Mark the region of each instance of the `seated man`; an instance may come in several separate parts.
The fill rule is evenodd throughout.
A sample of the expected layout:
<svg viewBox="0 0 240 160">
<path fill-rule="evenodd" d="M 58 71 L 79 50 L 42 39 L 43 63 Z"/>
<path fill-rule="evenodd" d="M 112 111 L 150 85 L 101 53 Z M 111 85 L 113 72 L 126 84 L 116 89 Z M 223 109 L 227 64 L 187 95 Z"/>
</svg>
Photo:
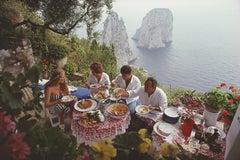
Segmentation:
<svg viewBox="0 0 240 160">
<path fill-rule="evenodd" d="M 150 106 L 150 109 L 153 110 L 157 110 L 162 111 L 166 108 L 168 104 L 167 101 L 167 97 L 165 93 L 161 88 L 157 87 L 157 82 L 154 78 L 150 77 L 148 77 L 144 84 L 144 87 L 141 87 L 138 92 L 139 98 L 141 104 L 144 105 Z"/>
<path fill-rule="evenodd" d="M 120 97 L 125 98 L 127 104 L 132 115 L 133 114 L 135 113 L 136 104 L 138 97 L 137 93 L 136 95 L 137 90 L 141 87 L 141 83 L 139 79 L 139 78 L 132 74 L 132 70 L 130 66 L 126 65 L 123 65 L 120 70 L 121 74 L 118 75 L 112 82 L 112 86 L 115 87 L 119 87 L 125 90 L 128 96 L 129 97 L 127 97 L 123 95 L 117 95 L 117 97 Z"/>
</svg>

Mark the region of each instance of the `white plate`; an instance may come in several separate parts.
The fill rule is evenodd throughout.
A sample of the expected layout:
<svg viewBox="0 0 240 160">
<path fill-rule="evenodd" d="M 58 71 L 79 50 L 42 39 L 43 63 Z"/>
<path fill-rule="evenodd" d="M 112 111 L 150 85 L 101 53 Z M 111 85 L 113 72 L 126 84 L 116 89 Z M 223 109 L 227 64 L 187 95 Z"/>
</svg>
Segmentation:
<svg viewBox="0 0 240 160">
<path fill-rule="evenodd" d="M 74 105 L 75 110 L 79 111 L 80 112 L 87 112 L 92 110 L 96 108 L 97 106 L 97 102 L 95 100 L 89 99 L 87 99 L 84 101 L 89 100 L 92 102 L 92 103 L 91 107 L 84 109 L 82 109 L 78 107 L 78 103 L 82 103 L 83 100 L 81 100 L 77 101 Z"/>
<path fill-rule="evenodd" d="M 97 83 L 93 84 L 92 85 L 91 83 L 90 88 L 95 89 L 97 89 L 101 87 L 101 85 Z"/>
<path fill-rule="evenodd" d="M 168 117 L 175 118 L 179 117 L 178 110 L 178 108 L 174 107 L 169 107 L 164 110 L 164 114 L 168 116 Z"/>
<path fill-rule="evenodd" d="M 70 95 L 66 95 L 64 96 L 60 99 L 64 102 L 70 102 L 74 100 L 74 96 Z"/>
<path fill-rule="evenodd" d="M 44 85 L 50 80 L 44 79 L 40 80 L 38 82 L 39 85 Z"/>
<path fill-rule="evenodd" d="M 148 106 L 144 105 L 138 105 L 135 109 L 135 111 L 139 114 L 146 114 L 150 112 L 150 110 Z"/>
<path fill-rule="evenodd" d="M 171 135 L 171 134 L 175 132 L 175 130 L 174 126 L 171 125 L 171 124 L 164 122 L 157 122 L 153 127 L 154 132 L 163 137 L 167 137 Z M 159 129 L 159 128 L 161 124 L 161 127 L 165 128 L 165 132 L 166 130 L 171 133 L 168 134 L 170 135 L 165 135 L 162 133 L 161 133 Z"/>
<path fill-rule="evenodd" d="M 206 131 L 207 132 L 213 134 L 215 129 L 217 129 L 219 134 L 222 140 L 223 139 L 227 136 L 226 135 L 225 132 L 222 130 L 214 126 L 211 126 L 207 128 Z"/>
<path fill-rule="evenodd" d="M 69 91 L 72 92 L 77 90 L 77 87 L 73 86 L 68 86 Z"/>
</svg>

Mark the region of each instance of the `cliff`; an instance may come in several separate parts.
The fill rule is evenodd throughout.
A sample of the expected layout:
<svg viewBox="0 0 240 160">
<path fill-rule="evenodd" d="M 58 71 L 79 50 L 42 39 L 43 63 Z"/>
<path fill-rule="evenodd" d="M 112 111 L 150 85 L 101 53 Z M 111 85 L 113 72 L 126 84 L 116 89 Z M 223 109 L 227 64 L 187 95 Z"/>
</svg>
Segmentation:
<svg viewBox="0 0 240 160">
<path fill-rule="evenodd" d="M 112 12 L 106 19 L 104 22 L 104 27 L 102 32 L 99 37 L 98 42 L 101 44 L 105 43 L 107 46 L 114 45 L 116 60 L 117 58 L 117 66 L 120 67 L 127 64 L 134 59 L 132 52 L 130 49 L 129 44 L 128 37 L 125 25 L 123 20 L 119 18 L 118 14 L 116 12 Z"/>
<path fill-rule="evenodd" d="M 172 41 L 173 20 L 173 16 L 171 11 L 169 9 L 163 8 L 155 8 L 148 12 L 146 16 L 143 18 L 141 26 L 136 32 L 132 39 L 134 39 L 137 47 L 151 50 L 152 49 L 156 49 L 161 48 L 166 46 L 166 44 Z"/>
</svg>

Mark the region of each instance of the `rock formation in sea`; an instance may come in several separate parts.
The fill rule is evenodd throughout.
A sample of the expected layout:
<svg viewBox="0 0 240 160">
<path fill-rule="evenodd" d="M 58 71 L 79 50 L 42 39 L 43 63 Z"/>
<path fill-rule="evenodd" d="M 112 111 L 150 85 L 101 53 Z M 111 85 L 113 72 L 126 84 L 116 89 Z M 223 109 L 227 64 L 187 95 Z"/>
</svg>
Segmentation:
<svg viewBox="0 0 240 160">
<path fill-rule="evenodd" d="M 130 64 L 128 63 L 134 59 L 131 49 L 130 51 L 128 36 L 124 22 L 122 18 L 119 18 L 118 14 L 116 12 L 112 12 L 106 19 L 104 22 L 104 27 L 102 32 L 99 37 L 98 42 L 101 44 L 105 43 L 108 47 L 109 46 L 112 44 L 113 44 L 115 48 L 114 47 L 115 54 L 117 61 L 117 66 L 120 67 L 123 65 Z"/>
<path fill-rule="evenodd" d="M 165 8 L 155 8 L 148 12 L 146 16 L 143 18 L 141 26 L 136 32 L 132 39 L 135 40 L 136 44 L 137 47 L 151 50 L 152 49 L 158 49 L 166 46 L 166 44 L 172 41 L 173 20 L 173 16 L 171 11 L 169 9 Z"/>
</svg>

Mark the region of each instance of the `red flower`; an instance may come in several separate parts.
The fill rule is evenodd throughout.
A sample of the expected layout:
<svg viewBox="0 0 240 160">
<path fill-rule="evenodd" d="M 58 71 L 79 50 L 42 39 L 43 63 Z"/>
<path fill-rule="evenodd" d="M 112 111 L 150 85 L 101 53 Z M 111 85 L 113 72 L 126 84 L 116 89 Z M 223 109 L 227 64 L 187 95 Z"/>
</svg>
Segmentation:
<svg viewBox="0 0 240 160">
<path fill-rule="evenodd" d="M 220 87 L 224 87 L 227 86 L 226 83 L 222 83 L 221 82 Z"/>
<path fill-rule="evenodd" d="M 234 102 L 234 100 L 232 99 L 231 100 L 230 98 L 229 103 L 231 106 Z"/>
<path fill-rule="evenodd" d="M 240 95 L 238 95 L 237 98 L 237 100 L 240 100 Z"/>
<path fill-rule="evenodd" d="M 230 113 L 226 110 L 223 110 L 222 114 L 224 115 L 222 116 L 228 116 L 229 114 Z"/>
<path fill-rule="evenodd" d="M 231 85 L 230 87 L 229 85 L 229 90 L 233 90 L 235 87 Z"/>
</svg>

